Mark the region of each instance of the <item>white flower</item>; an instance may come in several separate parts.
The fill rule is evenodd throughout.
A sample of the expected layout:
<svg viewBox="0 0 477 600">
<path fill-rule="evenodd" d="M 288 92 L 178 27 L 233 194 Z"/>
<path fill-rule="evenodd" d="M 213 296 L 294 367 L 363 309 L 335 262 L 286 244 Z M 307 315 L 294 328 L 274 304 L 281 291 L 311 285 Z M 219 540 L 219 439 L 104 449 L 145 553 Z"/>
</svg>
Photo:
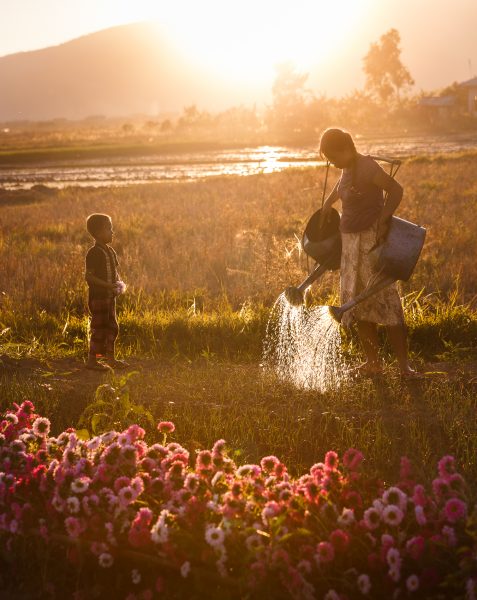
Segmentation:
<svg viewBox="0 0 477 600">
<path fill-rule="evenodd" d="M 113 431 L 109 431 L 101 435 L 101 439 L 102 441 L 105 445 L 109 445 L 117 436 L 117 432 Z"/>
<path fill-rule="evenodd" d="M 302 559 L 297 565 L 297 568 L 300 572 L 308 574 L 311 573 L 312 567 L 311 563 L 307 560 Z"/>
<path fill-rule="evenodd" d="M 142 478 L 138 476 L 137 476 L 132 479 L 130 484 L 132 488 L 136 491 L 138 497 L 144 490 L 144 483 Z"/>
<path fill-rule="evenodd" d="M 133 502 L 137 497 L 137 491 L 130 486 L 125 486 L 119 490 L 118 495 L 119 502 L 122 507 L 126 506 Z"/>
<path fill-rule="evenodd" d="M 335 590 L 331 589 L 330 589 L 324 597 L 324 600 L 340 600 L 340 598 L 338 594 Z"/>
<path fill-rule="evenodd" d="M 181 565 L 180 570 L 181 575 L 183 578 L 187 578 L 188 574 L 189 575 L 191 568 L 190 562 L 188 560 Z"/>
<path fill-rule="evenodd" d="M 32 425 L 32 430 L 36 436 L 45 436 L 45 437 L 49 434 L 51 425 L 49 419 L 43 417 L 39 417 L 35 419 Z"/>
<path fill-rule="evenodd" d="M 400 578 L 400 568 L 396 566 L 394 566 L 390 568 L 388 573 L 393 582 L 398 582 Z"/>
<path fill-rule="evenodd" d="M 80 510 L 80 503 L 77 497 L 68 497 L 66 501 L 66 505 L 69 512 L 73 514 L 78 513 Z"/>
<path fill-rule="evenodd" d="M 354 512 L 353 510 L 348 508 L 344 508 L 341 515 L 338 518 L 338 524 L 343 527 L 345 527 L 351 525 L 355 520 Z"/>
<path fill-rule="evenodd" d="M 120 434 L 119 433 L 117 440 L 120 446 L 127 446 L 131 444 L 131 438 L 129 434 L 130 433 L 124 432 Z"/>
<path fill-rule="evenodd" d="M 75 493 L 84 493 L 88 488 L 91 481 L 90 478 L 86 477 L 82 477 L 75 480 L 71 483 L 71 490 Z"/>
<path fill-rule="evenodd" d="M 406 586 L 408 590 L 408 591 L 412 592 L 416 591 L 419 587 L 419 579 L 417 575 L 413 574 L 406 579 Z"/>
<path fill-rule="evenodd" d="M 255 550 L 263 545 L 263 541 L 261 536 L 257 534 L 251 534 L 253 535 L 248 536 L 245 541 L 246 546 L 249 551 L 253 551 Z"/>
<path fill-rule="evenodd" d="M 141 581 L 141 575 L 138 569 L 133 569 L 131 573 L 131 575 L 132 583 L 136 585 L 140 583 Z"/>
<path fill-rule="evenodd" d="M 402 511 L 398 506 L 394 505 L 389 505 L 384 508 L 382 515 L 382 518 L 384 522 L 392 526 L 396 526 L 400 524 L 403 519 L 404 515 Z"/>
<path fill-rule="evenodd" d="M 94 451 L 99 448 L 100 444 L 101 446 L 102 441 L 101 437 L 95 437 L 85 443 L 88 450 Z"/>
<path fill-rule="evenodd" d="M 377 499 L 373 501 L 373 507 L 381 514 L 384 508 L 384 503 L 379 499 Z"/>
<path fill-rule="evenodd" d="M 58 496 L 54 495 L 51 502 L 52 506 L 56 511 L 61 512 L 63 511 L 64 507 L 64 503 L 62 499 Z"/>
<path fill-rule="evenodd" d="M 170 513 L 165 509 L 161 511 L 161 512 L 156 523 L 154 525 L 151 530 L 151 539 L 155 544 L 163 543 L 167 542 L 169 538 L 169 528 L 166 519 Z"/>
<path fill-rule="evenodd" d="M 369 529 L 374 530 L 379 526 L 381 518 L 380 512 L 374 507 L 370 507 L 365 511 L 363 516 L 365 524 Z"/>
<path fill-rule="evenodd" d="M 11 533 L 15 534 L 18 530 L 18 522 L 16 519 L 12 519 L 12 520 L 9 525 L 9 529 Z"/>
<path fill-rule="evenodd" d="M 211 481 L 212 486 L 214 486 L 215 487 L 220 480 L 224 475 L 224 472 L 222 471 L 217 471 L 213 477 Z"/>
<path fill-rule="evenodd" d="M 5 414 L 4 419 L 8 421 L 10 423 L 15 425 L 18 424 L 18 417 L 13 413 L 9 412 Z"/>
<path fill-rule="evenodd" d="M 358 576 L 357 580 L 357 584 L 360 591 L 363 595 L 367 595 L 369 592 L 371 588 L 371 584 L 369 576 L 366 574 L 362 574 Z"/>
<path fill-rule="evenodd" d="M 224 531 L 221 528 L 210 525 L 206 527 L 205 539 L 208 544 L 213 547 L 217 547 L 223 545 L 225 537 Z"/>
<path fill-rule="evenodd" d="M 387 553 L 386 558 L 388 565 L 392 568 L 400 568 L 402 560 L 399 552 L 400 551 L 395 548 L 390 548 Z"/>
<path fill-rule="evenodd" d="M 408 501 L 407 496 L 400 488 L 396 487 L 392 487 L 385 491 L 383 495 L 383 499 L 386 505 L 397 505 L 403 511 L 405 511 Z"/>
<path fill-rule="evenodd" d="M 108 568 L 112 566 L 114 561 L 112 555 L 108 553 L 104 552 L 105 553 L 100 554 L 98 560 L 100 566 L 104 568 Z"/>
</svg>

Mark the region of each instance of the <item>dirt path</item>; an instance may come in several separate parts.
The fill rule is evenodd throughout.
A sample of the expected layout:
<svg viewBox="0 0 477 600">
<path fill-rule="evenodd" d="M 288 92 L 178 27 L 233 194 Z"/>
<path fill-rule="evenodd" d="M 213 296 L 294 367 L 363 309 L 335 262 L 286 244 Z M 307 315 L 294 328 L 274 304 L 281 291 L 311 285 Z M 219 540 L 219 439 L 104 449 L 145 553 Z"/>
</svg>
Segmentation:
<svg viewBox="0 0 477 600">
<path fill-rule="evenodd" d="M 62 358 L 43 360 L 36 358 L 13 358 L 6 355 L 0 355 L 0 375 L 18 375 L 36 379 L 41 379 L 47 382 L 55 382 L 56 387 L 60 387 L 66 391 L 94 388 L 108 379 L 109 374 L 86 369 L 83 361 L 76 358 Z M 420 370 L 425 373 L 429 380 L 440 379 L 465 381 L 477 385 L 477 361 L 449 362 L 427 363 L 421 366 Z M 131 367 L 125 372 L 135 370 L 139 371 L 146 370 L 150 372 L 167 369 L 167 362 L 160 359 L 141 359 L 132 357 L 127 359 Z M 116 371 L 117 375 L 125 371 Z"/>
</svg>

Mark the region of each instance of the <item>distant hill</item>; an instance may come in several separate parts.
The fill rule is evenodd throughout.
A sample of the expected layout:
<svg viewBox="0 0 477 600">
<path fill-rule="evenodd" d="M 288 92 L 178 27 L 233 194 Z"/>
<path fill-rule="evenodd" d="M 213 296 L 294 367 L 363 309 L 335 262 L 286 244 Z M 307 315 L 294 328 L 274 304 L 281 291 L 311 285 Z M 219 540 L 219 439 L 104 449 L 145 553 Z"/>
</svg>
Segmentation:
<svg viewBox="0 0 477 600">
<path fill-rule="evenodd" d="M 169 38 L 166 32 L 144 22 L 111 28 L 82 37 L 54 47 L 0 57 L 0 121 L 27 119 L 34 120 L 61 118 L 77 119 L 92 115 L 118 116 L 141 113 L 154 114 L 181 110 L 186 105 L 196 104 L 203 109 L 218 109 L 244 102 L 238 90 L 234 90 L 196 64 L 191 57 L 185 57 Z"/>
</svg>

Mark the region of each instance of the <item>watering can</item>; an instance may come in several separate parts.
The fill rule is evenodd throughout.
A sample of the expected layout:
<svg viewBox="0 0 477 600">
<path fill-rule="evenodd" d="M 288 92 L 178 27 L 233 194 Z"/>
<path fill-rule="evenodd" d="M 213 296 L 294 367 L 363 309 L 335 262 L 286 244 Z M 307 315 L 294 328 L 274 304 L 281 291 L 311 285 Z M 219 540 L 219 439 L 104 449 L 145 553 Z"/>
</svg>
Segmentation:
<svg viewBox="0 0 477 600">
<path fill-rule="evenodd" d="M 369 285 L 357 296 L 341 306 L 329 306 L 331 316 L 340 323 L 344 313 L 348 311 L 371 296 L 398 280 L 407 281 L 411 276 L 418 260 L 425 240 L 426 230 L 422 227 L 393 215 L 391 219 L 389 231 L 384 242 L 372 250 L 374 256 L 376 260 L 375 267 L 376 274 L 375 281 Z"/>
<path fill-rule="evenodd" d="M 295 306 L 300 306 L 304 301 L 304 295 L 307 288 L 327 271 L 339 270 L 341 255 L 340 217 L 339 212 L 332 208 L 328 218 L 320 227 L 321 209 L 315 212 L 308 222 L 303 235 L 301 245 L 306 254 L 316 261 L 316 265 L 313 270 L 300 285 L 288 287 L 285 291 L 285 296 L 289 303 Z"/>
</svg>

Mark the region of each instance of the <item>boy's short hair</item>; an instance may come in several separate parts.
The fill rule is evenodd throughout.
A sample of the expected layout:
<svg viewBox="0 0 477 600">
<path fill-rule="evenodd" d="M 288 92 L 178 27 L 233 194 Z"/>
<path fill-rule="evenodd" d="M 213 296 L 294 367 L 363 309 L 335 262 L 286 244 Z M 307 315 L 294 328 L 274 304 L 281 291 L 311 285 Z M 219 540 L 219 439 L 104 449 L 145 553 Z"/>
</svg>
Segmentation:
<svg viewBox="0 0 477 600">
<path fill-rule="evenodd" d="M 110 223 L 112 221 L 110 216 L 106 214 L 96 213 L 89 215 L 86 221 L 86 227 L 88 232 L 94 237 L 97 233 L 106 223 Z"/>
</svg>

